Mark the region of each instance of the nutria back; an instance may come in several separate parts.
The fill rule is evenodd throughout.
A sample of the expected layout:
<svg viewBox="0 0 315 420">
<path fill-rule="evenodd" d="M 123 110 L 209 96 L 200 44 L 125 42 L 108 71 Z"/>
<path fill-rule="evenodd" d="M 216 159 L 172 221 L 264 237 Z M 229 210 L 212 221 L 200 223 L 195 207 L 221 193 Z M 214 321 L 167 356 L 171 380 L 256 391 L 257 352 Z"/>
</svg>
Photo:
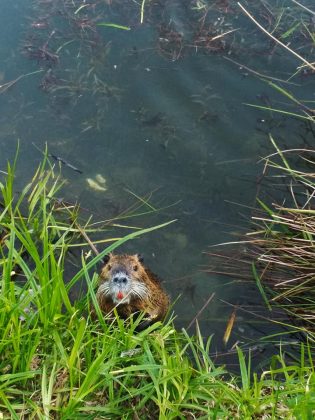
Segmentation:
<svg viewBox="0 0 315 420">
<path fill-rule="evenodd" d="M 99 287 L 96 294 L 99 306 L 104 315 L 109 314 L 116 308 L 118 315 L 125 319 L 135 313 L 144 312 L 152 322 L 164 319 L 169 307 L 169 298 L 162 286 L 158 277 L 143 265 L 143 260 L 138 254 L 134 255 L 123 254 L 119 255 L 109 254 L 101 271 L 99 282 Z"/>
</svg>

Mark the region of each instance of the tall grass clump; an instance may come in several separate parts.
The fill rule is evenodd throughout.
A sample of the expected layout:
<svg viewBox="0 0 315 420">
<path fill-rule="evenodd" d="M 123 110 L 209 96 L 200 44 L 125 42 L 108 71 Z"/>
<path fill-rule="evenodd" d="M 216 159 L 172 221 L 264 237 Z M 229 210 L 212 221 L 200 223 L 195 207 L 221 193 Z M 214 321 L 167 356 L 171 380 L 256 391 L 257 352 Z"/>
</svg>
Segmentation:
<svg viewBox="0 0 315 420">
<path fill-rule="evenodd" d="M 257 208 L 253 210 L 252 229 L 238 242 L 228 243 L 233 248 L 228 252 L 210 253 L 212 257 L 219 260 L 221 274 L 236 275 L 246 281 L 255 281 L 264 302 L 270 311 L 276 305 L 288 314 L 287 325 L 294 326 L 293 331 L 301 333 L 305 339 L 309 339 L 313 342 L 315 338 L 315 221 L 315 150 L 299 149 L 281 151 L 271 136 L 269 136 L 276 152 L 263 159 L 264 163 L 264 170 L 260 194 L 257 198 Z M 209 271 L 216 271 L 216 262 Z"/>
<path fill-rule="evenodd" d="M 241 378 L 233 377 L 224 368 L 215 366 L 209 356 L 210 340 L 204 340 L 198 328 L 195 337 L 189 337 L 185 331 L 177 332 L 171 320 L 164 324 L 156 323 L 140 333 L 135 332 L 140 319 L 126 323 L 118 318 L 114 322 L 104 319 L 98 311 L 98 321 L 91 320 L 89 313 L 90 301 L 96 305 L 94 289 L 97 279 L 95 264 L 105 254 L 125 241 L 149 232 L 157 227 L 135 231 L 111 244 L 94 259 L 87 261 L 83 254 L 77 273 L 68 279 L 65 273 L 67 261 L 71 256 L 70 250 L 81 241 L 82 222 L 77 206 L 65 205 L 55 198 L 62 185 L 61 179 L 45 159 L 29 183 L 18 193 L 15 186 L 15 166 L 8 165 L 7 174 L 0 183 L 1 280 L 0 299 L 0 414 L 2 418 L 63 419 L 87 418 L 148 419 L 239 418 L 293 417 L 308 418 L 314 411 L 314 373 L 308 345 L 301 345 L 300 360 L 289 366 L 283 353 L 276 355 L 265 372 L 252 373 L 250 357 L 238 350 Z M 81 279 L 86 283 L 87 295 L 75 301 L 69 298 L 69 293 Z M 91 224 L 84 223 L 85 232 L 93 231 Z"/>
<path fill-rule="evenodd" d="M 248 235 L 253 246 L 258 278 L 260 282 L 264 282 L 271 292 L 271 303 L 279 303 L 296 320 L 298 324 L 306 327 L 310 334 L 314 338 L 315 326 L 315 248 L 314 244 L 315 234 L 315 151 L 308 150 L 280 151 L 274 142 L 276 153 L 266 158 L 266 169 L 269 168 L 270 174 L 274 180 L 281 179 L 283 183 L 280 189 L 281 201 L 275 202 L 268 206 L 259 200 L 263 214 L 252 218 L 255 222 L 255 231 Z"/>
</svg>

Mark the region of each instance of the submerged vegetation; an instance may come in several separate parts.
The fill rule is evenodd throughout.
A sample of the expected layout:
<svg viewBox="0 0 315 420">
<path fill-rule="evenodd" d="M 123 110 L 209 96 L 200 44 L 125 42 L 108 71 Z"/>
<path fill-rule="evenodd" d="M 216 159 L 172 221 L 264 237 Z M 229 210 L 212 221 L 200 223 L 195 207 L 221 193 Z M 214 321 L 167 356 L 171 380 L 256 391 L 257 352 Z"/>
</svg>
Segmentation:
<svg viewBox="0 0 315 420">
<path fill-rule="evenodd" d="M 140 333 L 135 332 L 139 320 L 127 324 L 122 321 L 105 322 L 100 315 L 98 322 L 92 321 L 89 315 L 90 302 L 96 303 L 94 290 L 97 280 L 96 262 L 105 254 L 123 242 L 140 234 L 147 233 L 154 228 L 134 232 L 115 242 L 90 261 L 82 253 L 81 266 L 73 277 L 66 278 L 66 257 L 73 246 L 81 246 L 77 242 L 82 230 L 77 228 L 79 221 L 79 209 L 62 203 L 55 198 L 61 186 L 60 179 L 45 159 L 31 180 L 19 194 L 14 185 L 14 168 L 8 167 L 8 172 L 0 184 L 1 273 L 0 308 L 0 411 L 3 418 L 73 419 L 82 418 L 145 418 L 149 419 L 196 418 L 225 418 L 233 416 L 240 418 L 293 417 L 308 418 L 314 408 L 314 373 L 310 346 L 301 345 L 299 362 L 288 364 L 284 351 L 274 357 L 270 369 L 258 374 L 252 372 L 250 353 L 247 358 L 239 348 L 238 353 L 241 377 L 233 377 L 223 368 L 215 366 L 209 356 L 211 340 L 204 341 L 198 329 L 195 337 L 191 338 L 185 331 L 176 332 L 171 319 L 164 325 L 157 323 Z M 81 278 L 84 283 L 85 292 L 82 298 L 70 299 L 69 292 Z M 89 223 L 84 225 L 86 233 L 92 229 Z"/>
</svg>

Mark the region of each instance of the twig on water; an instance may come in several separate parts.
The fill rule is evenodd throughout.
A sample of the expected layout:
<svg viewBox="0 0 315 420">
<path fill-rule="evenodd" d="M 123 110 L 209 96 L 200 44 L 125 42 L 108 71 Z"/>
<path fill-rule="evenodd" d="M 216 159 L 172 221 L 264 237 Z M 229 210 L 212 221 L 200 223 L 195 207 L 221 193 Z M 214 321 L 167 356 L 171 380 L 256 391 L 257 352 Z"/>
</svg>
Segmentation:
<svg viewBox="0 0 315 420">
<path fill-rule="evenodd" d="M 211 40 L 212 41 L 219 39 L 223 37 L 224 37 L 224 36 L 239 30 L 239 28 L 235 28 L 235 29 L 230 30 L 218 35 L 213 37 Z"/>
<path fill-rule="evenodd" d="M 140 17 L 140 22 L 142 25 L 144 18 L 144 8 L 146 0 L 142 0 L 141 6 Z"/>
<path fill-rule="evenodd" d="M 263 26 L 259 24 L 255 18 L 243 7 L 239 1 L 238 5 L 242 10 L 259 28 L 260 29 L 277 43 L 286 49 L 292 54 L 304 63 L 310 68 L 314 71 L 315 71 L 315 66 L 300 55 L 279 40 L 266 30 Z"/>
<path fill-rule="evenodd" d="M 261 78 L 271 80 L 293 85 L 298 86 L 298 84 L 281 79 L 270 76 L 263 74 L 260 73 L 230 58 L 226 56 L 222 57 L 236 65 L 241 67 L 247 71 Z"/>
<path fill-rule="evenodd" d="M 213 292 L 202 307 L 196 315 L 192 320 L 187 327 L 187 330 L 191 327 L 201 314 L 212 300 L 216 294 Z"/>
<path fill-rule="evenodd" d="M 315 12 L 311 10 L 297 1 L 295 0 L 291 0 L 292 2 L 296 4 L 302 8 L 315 16 Z"/>
</svg>

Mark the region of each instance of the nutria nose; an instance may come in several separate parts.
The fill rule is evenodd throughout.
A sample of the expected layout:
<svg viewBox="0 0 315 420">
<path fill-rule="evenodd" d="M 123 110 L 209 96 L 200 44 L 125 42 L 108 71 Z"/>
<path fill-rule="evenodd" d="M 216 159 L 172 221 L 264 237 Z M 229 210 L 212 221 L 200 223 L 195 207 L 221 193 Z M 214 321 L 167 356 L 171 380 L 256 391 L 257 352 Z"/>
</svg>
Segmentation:
<svg viewBox="0 0 315 420">
<path fill-rule="evenodd" d="M 127 278 L 125 277 L 114 277 L 113 280 L 114 283 L 118 283 L 122 284 L 120 283 L 126 284 L 127 282 Z"/>
</svg>

